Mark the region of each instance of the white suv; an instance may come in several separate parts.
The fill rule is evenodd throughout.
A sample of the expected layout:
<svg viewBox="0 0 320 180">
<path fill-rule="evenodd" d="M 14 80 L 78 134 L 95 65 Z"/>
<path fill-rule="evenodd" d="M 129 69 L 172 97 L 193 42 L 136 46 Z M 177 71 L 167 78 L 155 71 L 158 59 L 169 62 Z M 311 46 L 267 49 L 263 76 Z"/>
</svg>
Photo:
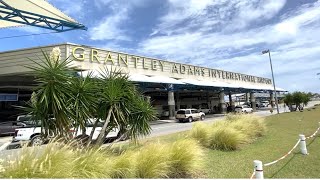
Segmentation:
<svg viewBox="0 0 320 180">
<path fill-rule="evenodd" d="M 252 113 L 253 111 L 253 109 L 247 105 L 243 105 L 241 106 L 236 106 L 235 108 L 235 112 L 238 113 Z"/>
<path fill-rule="evenodd" d="M 181 109 L 177 111 L 176 115 L 176 119 L 180 121 L 178 122 L 184 122 L 186 121 L 191 122 L 195 120 L 204 120 L 205 118 L 205 113 L 201 112 L 196 109 Z"/>
<path fill-rule="evenodd" d="M 31 146 L 40 145 L 44 143 L 44 141 L 42 137 L 41 136 L 41 127 L 38 126 L 40 125 L 34 126 L 33 124 L 33 127 L 27 126 L 23 128 L 19 128 L 15 130 L 15 134 L 13 138 L 13 142 L 29 143 Z M 118 128 L 114 128 L 108 133 L 106 137 L 109 138 L 111 138 L 116 137 L 119 131 Z M 96 127 L 92 138 L 93 140 L 97 139 L 98 135 L 99 135 L 102 128 L 102 124 L 100 127 L 98 124 L 98 127 Z M 77 132 L 74 132 L 74 129 L 70 129 L 70 132 L 74 137 L 75 138 L 81 135 L 82 135 L 82 130 L 79 129 Z M 88 135 L 89 136 L 93 127 L 89 124 L 87 128 L 86 126 L 86 135 Z"/>
</svg>

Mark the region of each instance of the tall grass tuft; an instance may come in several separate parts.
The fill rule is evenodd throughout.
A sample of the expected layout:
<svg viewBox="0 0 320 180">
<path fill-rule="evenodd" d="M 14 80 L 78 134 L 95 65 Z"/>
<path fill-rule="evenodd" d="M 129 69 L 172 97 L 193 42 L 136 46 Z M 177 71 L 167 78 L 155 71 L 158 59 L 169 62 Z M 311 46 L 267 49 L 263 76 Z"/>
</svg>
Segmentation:
<svg viewBox="0 0 320 180">
<path fill-rule="evenodd" d="M 201 122 L 195 124 L 190 132 L 190 136 L 197 140 L 201 145 L 214 149 L 223 150 L 235 150 L 240 148 L 242 144 L 250 143 L 254 141 L 258 137 L 263 135 L 266 130 L 266 127 L 263 118 L 253 115 L 227 115 L 224 120 L 216 122 L 210 125 L 205 124 Z"/>
<path fill-rule="evenodd" d="M 260 137 L 261 136 L 265 133 L 266 129 L 266 126 L 264 122 L 263 118 L 259 117 L 255 115 L 229 115 L 228 118 L 229 121 L 231 121 L 230 126 L 242 132 L 247 138 L 248 142 L 249 142 L 253 141 L 256 137 Z"/>
<path fill-rule="evenodd" d="M 164 178 L 168 177 L 169 171 L 169 162 L 168 164 L 169 159 L 168 146 L 163 144 L 157 143 L 150 143 L 152 144 L 148 144 L 141 149 L 140 150 L 136 155 L 135 172 L 135 177 L 138 178 Z"/>
<path fill-rule="evenodd" d="M 192 177 L 198 173 L 201 169 L 201 162 L 203 154 L 201 147 L 199 145 L 196 140 L 190 139 L 182 139 L 184 140 L 179 140 L 173 143 L 170 147 L 168 153 L 169 153 L 170 165 L 170 170 L 169 177 L 172 178 L 188 178 Z"/>
<path fill-rule="evenodd" d="M 193 126 L 190 132 L 190 136 L 196 140 L 201 144 L 205 146 L 206 146 L 208 142 L 207 143 L 208 139 L 208 134 L 209 136 L 207 125 L 201 122 L 196 122 Z"/>
<path fill-rule="evenodd" d="M 209 137 L 209 147 L 213 149 L 225 150 L 227 151 L 231 150 L 235 150 L 239 148 L 241 144 L 245 142 L 245 141 L 246 136 L 239 131 L 233 128 L 229 127 L 225 127 L 221 128 L 217 128 L 210 132 Z"/>
<path fill-rule="evenodd" d="M 75 156 L 73 152 L 69 147 L 65 146 L 61 146 L 56 143 L 52 143 L 45 147 L 46 148 L 40 147 L 31 147 L 33 148 L 23 147 L 19 156 L 15 159 L 13 161 L 7 162 L 3 176 L 10 178 L 59 178 L 72 177 L 72 171 L 66 171 L 66 169 L 70 169 L 70 167 Z"/>
<path fill-rule="evenodd" d="M 112 169 L 110 167 L 111 163 L 109 159 L 110 159 L 110 155 L 105 151 L 102 151 L 98 149 L 78 149 L 74 152 L 78 155 L 77 156 L 73 161 L 73 167 L 69 167 L 73 169 L 73 177 L 76 178 L 110 178 L 111 176 Z"/>
<path fill-rule="evenodd" d="M 113 178 L 117 179 L 128 178 L 134 178 L 134 171 L 135 161 L 135 157 L 134 153 L 129 151 L 130 152 L 125 152 L 121 154 L 118 156 L 111 158 L 110 161 L 112 162 L 111 167 L 110 177 Z"/>
</svg>

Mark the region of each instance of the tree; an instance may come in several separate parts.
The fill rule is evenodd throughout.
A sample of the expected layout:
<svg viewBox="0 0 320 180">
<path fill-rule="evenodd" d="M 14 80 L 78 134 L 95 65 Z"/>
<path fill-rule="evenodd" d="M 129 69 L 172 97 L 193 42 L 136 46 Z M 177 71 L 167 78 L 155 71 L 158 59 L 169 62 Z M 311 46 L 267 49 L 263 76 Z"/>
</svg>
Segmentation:
<svg viewBox="0 0 320 180">
<path fill-rule="evenodd" d="M 150 103 L 143 98 L 140 92 L 138 92 L 134 84 L 128 80 L 128 76 L 120 72 L 122 71 L 108 71 L 108 69 L 104 69 L 101 73 L 101 77 L 98 82 L 98 86 L 102 88 L 100 92 L 99 117 L 101 119 L 105 119 L 103 127 L 101 132 L 97 140 L 97 144 L 101 144 L 103 140 L 109 131 L 113 128 L 119 128 L 120 132 L 118 137 L 120 138 L 123 136 L 128 135 L 132 139 L 136 139 L 140 135 L 145 135 L 150 134 L 151 128 L 148 122 L 156 118 L 155 114 L 156 114 Z"/>
<path fill-rule="evenodd" d="M 301 105 L 306 106 L 310 100 L 311 98 L 310 93 L 298 92 L 299 91 L 291 93 L 285 95 L 284 100 L 285 104 L 289 107 L 290 111 L 296 111 L 298 109 L 302 109 Z M 293 103 L 295 106 L 294 110 L 293 108 Z"/>
<path fill-rule="evenodd" d="M 72 96 L 69 87 L 69 83 L 71 79 L 70 74 L 74 73 L 73 69 L 69 68 L 70 61 L 66 59 L 67 60 L 60 60 L 60 55 L 56 55 L 54 50 L 50 55 L 44 52 L 43 53 L 44 59 L 40 59 L 41 62 L 32 61 L 37 65 L 28 67 L 33 70 L 33 74 L 36 78 L 38 85 L 35 89 L 33 95 L 33 102 L 29 103 L 30 107 L 30 113 L 34 115 L 36 119 L 41 121 L 41 127 L 44 138 L 51 134 L 55 134 L 56 136 L 65 137 L 69 137 L 69 129 L 72 124 L 69 118 L 68 113 L 68 101 Z"/>
</svg>

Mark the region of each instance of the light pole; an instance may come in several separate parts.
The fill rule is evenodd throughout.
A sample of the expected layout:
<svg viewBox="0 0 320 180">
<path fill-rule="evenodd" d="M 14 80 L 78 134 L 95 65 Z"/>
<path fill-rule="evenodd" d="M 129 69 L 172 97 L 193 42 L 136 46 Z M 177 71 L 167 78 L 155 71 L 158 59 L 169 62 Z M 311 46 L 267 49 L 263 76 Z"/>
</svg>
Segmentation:
<svg viewBox="0 0 320 180">
<path fill-rule="evenodd" d="M 262 54 L 264 54 L 268 53 L 269 55 L 270 64 L 272 75 L 273 84 L 274 88 L 275 99 L 277 110 L 277 114 L 279 114 L 279 109 L 277 96 L 275 84 L 273 70 L 271 57 L 269 48 L 268 50 L 266 50 L 262 51 Z"/>
</svg>

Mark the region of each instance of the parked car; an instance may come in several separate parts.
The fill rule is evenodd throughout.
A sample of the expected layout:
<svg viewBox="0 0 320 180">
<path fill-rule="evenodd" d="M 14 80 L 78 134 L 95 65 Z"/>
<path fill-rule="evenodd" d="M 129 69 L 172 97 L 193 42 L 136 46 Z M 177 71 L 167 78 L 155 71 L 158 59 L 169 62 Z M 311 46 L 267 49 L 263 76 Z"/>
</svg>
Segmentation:
<svg viewBox="0 0 320 180">
<path fill-rule="evenodd" d="M 23 123 L 15 121 L 8 121 L 6 122 L 1 122 L 0 125 L 0 135 L 14 135 L 16 127 L 17 128 L 19 128 L 27 126 Z"/>
<path fill-rule="evenodd" d="M 203 112 L 198 111 L 200 110 L 194 109 L 181 109 L 177 111 L 176 115 L 176 119 L 180 121 L 178 122 L 183 122 L 188 121 L 186 122 L 191 122 L 195 120 L 204 120 L 205 118 L 205 113 Z"/>
<path fill-rule="evenodd" d="M 254 110 L 250 107 L 246 105 L 241 105 L 243 106 L 236 106 L 235 108 L 235 112 L 238 113 L 252 113 L 253 111 Z"/>
<path fill-rule="evenodd" d="M 27 127 L 23 128 L 17 128 L 14 133 L 13 142 L 21 141 L 19 142 L 23 143 L 29 143 L 30 146 L 34 146 L 43 144 L 44 140 L 41 136 L 41 127 L 38 125 L 32 127 L 27 125 Z M 119 131 L 118 128 L 114 128 L 107 134 L 106 138 L 113 138 L 117 137 Z M 93 140 L 97 139 L 98 135 L 99 135 L 103 125 L 102 123 L 97 125 L 99 126 L 97 127 L 96 127 L 92 138 Z M 76 138 L 82 135 L 82 131 L 80 128 L 76 133 L 73 127 L 70 131 L 74 138 Z M 93 122 L 89 124 L 88 124 L 86 128 L 86 135 L 88 135 L 89 136 L 93 127 L 92 126 Z"/>
<path fill-rule="evenodd" d="M 268 102 L 270 101 L 261 101 L 259 105 L 261 106 L 259 107 L 268 107 L 270 103 Z"/>
<path fill-rule="evenodd" d="M 197 110 L 206 114 L 210 114 L 211 113 L 211 109 L 205 108 L 202 109 L 203 108 L 201 108 Z"/>
</svg>

